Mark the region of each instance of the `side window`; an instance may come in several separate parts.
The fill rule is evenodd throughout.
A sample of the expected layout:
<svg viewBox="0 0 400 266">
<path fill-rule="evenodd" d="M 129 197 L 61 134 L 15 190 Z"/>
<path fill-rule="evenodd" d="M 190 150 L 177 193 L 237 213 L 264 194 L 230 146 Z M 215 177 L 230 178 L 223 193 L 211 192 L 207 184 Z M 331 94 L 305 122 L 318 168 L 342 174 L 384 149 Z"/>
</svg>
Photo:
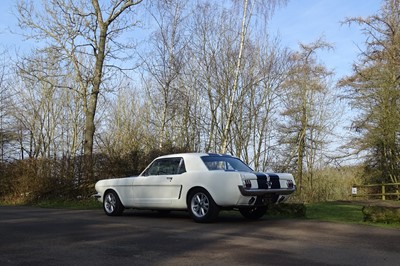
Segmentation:
<svg viewBox="0 0 400 266">
<path fill-rule="evenodd" d="M 146 172 L 146 175 L 158 175 L 159 173 L 160 165 L 160 161 L 158 160 L 159 161 L 155 161 Z"/>
<path fill-rule="evenodd" d="M 163 158 L 165 159 L 160 159 L 155 161 L 148 169 L 144 174 L 145 176 L 154 175 L 172 175 L 181 174 L 185 172 L 186 172 L 185 166 L 183 158 Z"/>
</svg>

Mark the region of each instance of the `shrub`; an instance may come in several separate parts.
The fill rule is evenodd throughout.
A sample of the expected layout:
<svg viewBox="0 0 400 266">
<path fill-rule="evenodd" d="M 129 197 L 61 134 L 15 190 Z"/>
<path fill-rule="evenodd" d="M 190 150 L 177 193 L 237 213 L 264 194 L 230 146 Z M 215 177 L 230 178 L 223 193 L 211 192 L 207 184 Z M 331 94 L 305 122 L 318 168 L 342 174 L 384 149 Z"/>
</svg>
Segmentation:
<svg viewBox="0 0 400 266">
<path fill-rule="evenodd" d="M 73 200 L 77 198 L 87 198 L 95 192 L 94 185 L 97 180 L 109 178 L 123 177 L 137 175 L 156 157 L 163 154 L 184 152 L 189 151 L 185 148 L 174 147 L 173 145 L 164 145 L 162 149 L 151 149 L 146 152 L 139 150 L 133 150 L 127 154 L 123 154 L 113 157 L 103 153 L 94 154 L 89 164 L 84 156 L 67 157 L 47 159 L 48 158 L 31 158 L 23 160 L 17 160 L 7 163 L 0 163 L 0 201 L 18 204 L 30 204 L 46 200 Z M 87 165 L 92 165 L 92 170 L 88 169 Z"/>
<path fill-rule="evenodd" d="M 398 206 L 374 206 L 368 205 L 370 206 L 365 206 L 361 209 L 364 215 L 364 221 L 375 222 L 375 223 L 379 222 L 384 223 L 400 223 L 400 207 Z"/>
<path fill-rule="evenodd" d="M 351 188 L 353 184 L 360 183 L 360 178 L 362 169 L 357 166 L 348 166 L 346 167 L 327 167 L 316 170 L 311 174 L 306 172 L 303 177 L 301 192 L 299 186 L 290 200 L 291 202 L 310 203 L 330 201 L 341 200 L 351 200 Z M 295 179 L 298 186 L 299 183 L 295 175 Z"/>
</svg>

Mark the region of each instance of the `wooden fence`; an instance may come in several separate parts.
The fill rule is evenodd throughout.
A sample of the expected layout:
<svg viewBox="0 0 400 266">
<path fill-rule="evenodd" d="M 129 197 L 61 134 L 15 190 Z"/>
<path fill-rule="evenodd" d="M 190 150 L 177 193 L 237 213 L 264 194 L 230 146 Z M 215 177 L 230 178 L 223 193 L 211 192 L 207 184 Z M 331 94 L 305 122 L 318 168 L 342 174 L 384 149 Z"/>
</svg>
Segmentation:
<svg viewBox="0 0 400 266">
<path fill-rule="evenodd" d="M 391 199 L 400 200 L 400 183 L 383 183 L 379 184 L 356 185 L 352 185 L 352 197 L 362 197 L 370 199 L 377 198 L 379 197 L 381 200 L 385 200 L 389 198 Z"/>
</svg>

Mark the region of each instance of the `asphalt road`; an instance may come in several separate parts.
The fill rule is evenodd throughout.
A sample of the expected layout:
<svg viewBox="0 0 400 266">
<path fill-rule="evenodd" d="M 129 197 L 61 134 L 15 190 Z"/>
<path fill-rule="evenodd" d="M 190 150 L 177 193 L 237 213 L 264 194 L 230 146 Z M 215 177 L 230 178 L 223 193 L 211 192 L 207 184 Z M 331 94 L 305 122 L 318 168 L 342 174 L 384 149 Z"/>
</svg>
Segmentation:
<svg viewBox="0 0 400 266">
<path fill-rule="evenodd" d="M 187 213 L 174 212 L 167 215 L 160 215 L 155 212 L 126 211 L 123 217 L 108 217 L 100 210 L 83 211 L 77 210 L 44 209 L 27 207 L 10 207 L 0 206 L 0 265 L 380 265 L 400 265 L 400 229 L 384 229 L 367 226 L 330 223 L 306 220 L 273 220 L 266 218 L 255 222 L 248 221 L 239 216 L 235 217 L 221 213 L 217 222 L 210 224 L 198 224 L 193 222 Z"/>
</svg>

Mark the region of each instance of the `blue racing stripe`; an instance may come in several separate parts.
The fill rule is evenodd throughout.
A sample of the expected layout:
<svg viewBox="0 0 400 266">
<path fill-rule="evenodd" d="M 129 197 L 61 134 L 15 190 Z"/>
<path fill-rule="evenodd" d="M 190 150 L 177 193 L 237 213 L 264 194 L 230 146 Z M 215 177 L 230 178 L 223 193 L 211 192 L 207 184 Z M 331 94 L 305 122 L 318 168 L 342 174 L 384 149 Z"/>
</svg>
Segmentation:
<svg viewBox="0 0 400 266">
<path fill-rule="evenodd" d="M 255 173 L 257 177 L 258 188 L 261 189 L 266 189 L 270 188 L 268 186 L 268 182 L 267 175 L 263 173 Z"/>
<path fill-rule="evenodd" d="M 281 188 L 279 180 L 279 176 L 275 174 L 271 173 L 268 173 L 268 175 L 270 178 L 271 184 L 271 188 L 273 189 L 277 189 Z"/>
</svg>

